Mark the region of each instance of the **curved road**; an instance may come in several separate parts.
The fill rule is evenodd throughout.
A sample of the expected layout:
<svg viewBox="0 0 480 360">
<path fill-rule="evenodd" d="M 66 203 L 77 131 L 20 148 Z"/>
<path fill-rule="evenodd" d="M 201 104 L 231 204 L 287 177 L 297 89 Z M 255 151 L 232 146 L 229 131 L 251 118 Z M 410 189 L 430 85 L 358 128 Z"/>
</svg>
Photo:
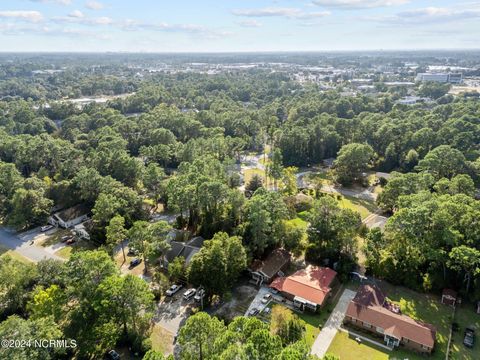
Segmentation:
<svg viewBox="0 0 480 360">
<path fill-rule="evenodd" d="M 31 261 L 36 262 L 47 259 L 52 259 L 64 261 L 66 260 L 56 255 L 52 254 L 48 252 L 42 247 L 31 243 L 32 239 L 38 234 L 38 230 L 34 230 L 30 231 L 20 234 L 18 234 L 11 230 L 0 226 L 0 245 L 13 250 L 17 252 Z"/>
</svg>

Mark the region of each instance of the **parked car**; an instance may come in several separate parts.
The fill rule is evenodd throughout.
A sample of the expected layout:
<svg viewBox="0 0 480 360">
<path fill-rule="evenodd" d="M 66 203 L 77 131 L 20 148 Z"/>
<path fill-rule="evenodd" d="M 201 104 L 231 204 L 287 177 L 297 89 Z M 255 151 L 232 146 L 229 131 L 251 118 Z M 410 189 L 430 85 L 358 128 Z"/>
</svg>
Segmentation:
<svg viewBox="0 0 480 360">
<path fill-rule="evenodd" d="M 469 348 L 473 348 L 475 341 L 475 330 L 472 328 L 467 327 L 465 331 L 464 338 L 463 342 L 465 346 Z"/>
<path fill-rule="evenodd" d="M 71 235 L 66 235 L 61 237 L 61 242 L 65 242 L 73 238 L 73 236 Z"/>
<path fill-rule="evenodd" d="M 142 261 L 140 258 L 136 258 L 130 261 L 130 265 L 129 268 L 131 269 L 139 265 Z"/>
<path fill-rule="evenodd" d="M 178 292 L 182 287 L 182 285 L 173 284 L 166 292 L 167 297 L 168 296 L 172 296 Z"/>
<path fill-rule="evenodd" d="M 72 237 L 73 238 L 68 239 L 66 242 L 67 245 L 71 245 L 75 243 L 76 241 L 76 239 Z"/>
<path fill-rule="evenodd" d="M 183 295 L 183 298 L 186 300 L 190 300 L 196 293 L 196 289 L 194 288 L 190 288 L 192 289 L 188 289 Z"/>
<path fill-rule="evenodd" d="M 194 297 L 194 301 L 199 302 L 201 301 L 205 294 L 205 290 L 203 289 L 199 289 L 196 293 Z"/>
<path fill-rule="evenodd" d="M 268 293 L 264 295 L 261 301 L 263 304 L 267 304 L 272 298 L 272 295 Z"/>
<path fill-rule="evenodd" d="M 121 359 L 119 354 L 114 350 L 110 350 L 108 353 L 108 358 L 112 360 L 119 360 Z"/>
<path fill-rule="evenodd" d="M 138 250 L 132 249 L 134 248 L 129 248 L 127 255 L 130 256 L 134 256 L 138 255 Z"/>
<path fill-rule="evenodd" d="M 248 314 L 250 316 L 254 316 L 258 315 L 260 311 L 259 310 L 258 308 L 254 308 L 250 310 Z"/>
<path fill-rule="evenodd" d="M 276 289 L 272 288 L 270 288 L 270 292 L 273 294 L 277 294 L 280 292 Z"/>
<path fill-rule="evenodd" d="M 40 230 L 42 231 L 40 232 L 45 232 L 54 228 L 54 226 L 52 225 L 44 225 L 46 226 L 42 226 Z"/>
</svg>

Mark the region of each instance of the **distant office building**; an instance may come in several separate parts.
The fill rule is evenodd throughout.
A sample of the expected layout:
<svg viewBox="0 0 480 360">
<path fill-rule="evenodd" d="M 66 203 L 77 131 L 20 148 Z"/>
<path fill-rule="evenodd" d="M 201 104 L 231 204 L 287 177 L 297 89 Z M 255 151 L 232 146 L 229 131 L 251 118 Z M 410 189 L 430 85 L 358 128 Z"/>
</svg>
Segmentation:
<svg viewBox="0 0 480 360">
<path fill-rule="evenodd" d="M 435 82 L 448 83 L 455 84 L 459 84 L 463 82 L 463 77 L 462 73 L 419 73 L 418 75 L 417 73 L 416 81 L 426 82 L 430 81 Z"/>
</svg>

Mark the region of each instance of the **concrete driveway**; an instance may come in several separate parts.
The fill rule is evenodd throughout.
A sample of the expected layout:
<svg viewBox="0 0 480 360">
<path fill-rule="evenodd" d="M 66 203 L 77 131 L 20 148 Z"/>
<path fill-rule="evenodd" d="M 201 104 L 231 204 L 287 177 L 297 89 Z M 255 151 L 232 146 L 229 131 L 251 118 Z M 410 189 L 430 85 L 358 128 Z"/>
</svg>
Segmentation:
<svg viewBox="0 0 480 360">
<path fill-rule="evenodd" d="M 316 339 L 311 349 L 311 353 L 321 358 L 323 358 L 329 347 L 338 330 L 342 324 L 349 303 L 355 296 L 357 292 L 347 289 L 345 289 L 340 298 L 338 302 L 324 326 L 319 334 Z"/>
<path fill-rule="evenodd" d="M 31 261 L 36 262 L 47 259 L 52 259 L 64 261 L 66 260 L 45 250 L 43 247 L 35 245 L 36 244 L 31 242 L 36 240 L 34 239 L 42 234 L 38 229 L 31 230 L 24 233 L 18 234 L 13 230 L 2 227 L 0 227 L 0 244 L 9 249 L 11 249 L 17 252 Z"/>
<path fill-rule="evenodd" d="M 252 301 L 245 314 L 247 317 L 250 311 L 251 310 L 255 308 L 259 309 L 261 313 L 268 305 L 268 303 L 264 305 L 261 301 L 264 295 L 270 293 L 271 293 L 269 288 L 264 286 L 262 286 L 259 290 L 255 297 Z"/>
<path fill-rule="evenodd" d="M 168 297 L 161 301 L 158 305 L 156 314 L 154 318 L 154 321 L 163 328 L 175 335 L 188 317 L 189 315 L 189 308 L 194 302 L 193 298 L 187 301 L 183 299 L 183 295 L 186 290 L 182 289 L 172 297 Z"/>
</svg>

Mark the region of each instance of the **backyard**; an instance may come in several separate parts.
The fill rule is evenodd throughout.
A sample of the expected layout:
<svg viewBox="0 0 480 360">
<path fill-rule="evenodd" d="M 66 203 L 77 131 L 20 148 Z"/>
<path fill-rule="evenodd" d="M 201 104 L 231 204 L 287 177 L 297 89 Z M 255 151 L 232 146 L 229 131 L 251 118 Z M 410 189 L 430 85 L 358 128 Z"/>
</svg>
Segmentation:
<svg viewBox="0 0 480 360">
<path fill-rule="evenodd" d="M 471 360 L 480 358 L 480 347 L 479 343 L 480 331 L 480 314 L 476 314 L 474 310 L 474 305 L 470 303 L 465 303 L 459 306 L 458 306 L 455 312 L 455 317 L 454 321 L 459 325 L 458 331 L 454 331 L 452 337 L 450 356 L 450 359 L 455 360 Z M 466 327 L 474 327 L 476 334 L 476 341 L 472 350 L 463 345 L 464 332 Z M 478 354 L 475 359 L 474 354 Z"/>
</svg>

